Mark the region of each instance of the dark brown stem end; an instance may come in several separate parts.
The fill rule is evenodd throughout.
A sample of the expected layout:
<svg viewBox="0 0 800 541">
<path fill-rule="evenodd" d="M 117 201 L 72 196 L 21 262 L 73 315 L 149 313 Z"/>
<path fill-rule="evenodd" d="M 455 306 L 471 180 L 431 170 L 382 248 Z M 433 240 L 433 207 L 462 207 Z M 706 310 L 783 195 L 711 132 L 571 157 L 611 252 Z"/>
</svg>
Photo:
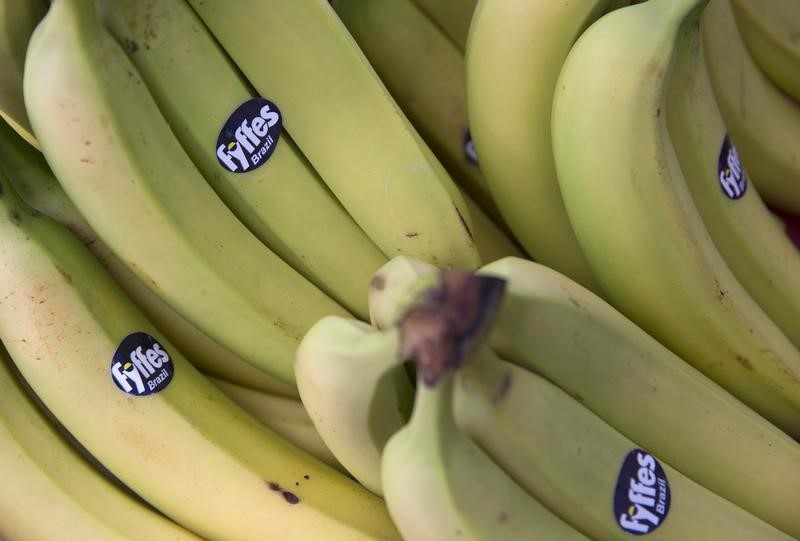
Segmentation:
<svg viewBox="0 0 800 541">
<path fill-rule="evenodd" d="M 506 283 L 504 279 L 451 270 L 440 271 L 438 283 L 423 292 L 398 321 L 400 330 L 403 359 L 415 361 L 423 384 L 434 387 L 444 372 L 458 370 L 471 355 L 484 338 L 500 306 L 505 290 Z"/>
</svg>

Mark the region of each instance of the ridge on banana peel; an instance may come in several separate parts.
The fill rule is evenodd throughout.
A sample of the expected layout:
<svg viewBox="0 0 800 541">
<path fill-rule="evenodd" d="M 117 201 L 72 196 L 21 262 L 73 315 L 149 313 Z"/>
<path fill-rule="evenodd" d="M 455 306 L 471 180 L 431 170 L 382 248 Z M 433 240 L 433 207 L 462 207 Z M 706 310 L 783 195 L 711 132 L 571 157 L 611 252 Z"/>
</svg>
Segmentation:
<svg viewBox="0 0 800 541">
<path fill-rule="evenodd" d="M 360 485 L 284 441 L 260 424 L 221 393 L 155 330 L 83 245 L 63 227 L 24 206 L 6 181 L 0 178 L 0 250 L 3 254 L 4 278 L 0 283 L 0 337 L 31 388 L 67 430 L 118 479 L 163 513 L 204 538 L 241 541 L 276 538 L 306 541 L 324 535 L 326 539 L 399 539 L 383 503 Z"/>
<path fill-rule="evenodd" d="M 744 167 L 766 202 L 772 206 L 797 215 L 800 210 L 800 147 L 796 143 L 800 138 L 800 105 L 774 85 L 758 66 L 749 53 L 737 25 L 730 0 L 710 0 L 700 22 L 706 60 L 716 99 L 721 113 L 739 153 Z"/>
<path fill-rule="evenodd" d="M 298 397 L 297 388 L 272 377 L 238 357 L 203 333 L 169 306 L 144 284 L 110 249 L 97 235 L 66 194 L 47 164 L 43 155 L 25 142 L 0 118 L 0 171 L 5 172 L 8 180 L 26 204 L 65 226 L 86 245 L 125 291 L 130 298 L 164 336 L 188 358 L 196 368 L 207 374 L 263 391 L 290 397 Z"/>
<path fill-rule="evenodd" d="M 405 539 L 418 541 L 550 539 L 554 540 L 587 539 L 559 519 L 523 490 L 456 426 L 453 414 L 454 371 L 464 356 L 469 356 L 475 342 L 480 339 L 502 294 L 502 281 L 491 278 L 477 278 L 467 274 L 446 271 L 440 274 L 441 281 L 423 300 L 405 312 L 399 326 L 400 340 L 396 357 L 416 361 L 419 375 L 413 412 L 408 424 L 392 436 L 384 450 L 381 462 L 381 474 L 385 497 L 391 515 Z"/>
<path fill-rule="evenodd" d="M 670 349 L 788 434 L 800 437 L 800 353 L 738 281 L 714 245 L 693 202 L 670 139 L 664 112 L 669 74 L 677 41 L 688 36 L 682 30 L 698 22 L 707 0 L 652 0 L 611 12 L 593 24 L 575 43 L 561 72 L 553 110 L 553 143 L 559 182 L 571 222 L 594 273 L 610 303 Z"/>
<path fill-rule="evenodd" d="M 26 58 L 24 93 L 29 116 L 46 158 L 67 194 L 103 241 L 151 289 L 197 328 L 246 361 L 288 384 L 294 384 L 293 356 L 301 335 L 322 316 L 332 314 L 349 315 L 347 311 L 302 276 L 258 240 L 230 211 L 206 182 L 177 140 L 130 59 L 101 23 L 92 0 L 61 0 L 54 2 L 33 35 Z"/>
<path fill-rule="evenodd" d="M 550 122 L 554 94 L 559 71 L 573 43 L 587 26 L 602 15 L 609 0 L 580 0 L 568 2 L 548 0 L 480 0 L 477 5 L 470 28 L 466 54 L 466 83 L 467 109 L 471 135 L 489 191 L 509 228 L 527 254 L 539 261 L 560 271 L 599 293 L 601 289 L 580 247 L 563 203 L 554 163 Z"/>
<path fill-rule="evenodd" d="M 781 90 L 793 97 L 795 101 L 800 102 L 800 41 L 797 37 L 800 32 L 800 11 L 795 0 L 732 0 L 731 3 L 740 33 L 751 55 L 758 65 Z"/>
<path fill-rule="evenodd" d="M 796 347 L 800 345 L 800 253 L 788 237 L 784 228 L 763 202 L 756 186 L 748 177 L 735 146 L 731 141 L 715 99 L 705 59 L 699 24 L 686 30 L 691 36 L 678 40 L 674 64 L 670 73 L 666 107 L 667 125 L 682 170 L 694 202 L 715 245 L 741 284 Z"/>
<path fill-rule="evenodd" d="M 257 90 L 278 104 L 286 119 L 286 126 L 300 149 L 352 217 L 387 257 L 403 254 L 413 256 L 446 268 L 473 269 L 481 264 L 471 233 L 471 219 L 460 191 L 394 101 L 327 1 L 239 0 L 235 10 L 224 0 L 188 0 L 234 61 Z"/>
<path fill-rule="evenodd" d="M 463 51 L 450 41 L 444 33 L 413 0 L 331 0 L 332 6 L 393 97 L 457 183 L 495 220 L 501 219 L 477 163 L 469 156 L 465 149 L 468 132 L 466 103 L 465 66 Z M 473 205 L 469 207 L 474 220 Z"/>
<path fill-rule="evenodd" d="M 64 439 L 27 392 L 13 368 L 13 364 L 4 347 L 0 345 L 0 487 L 0 537 L 9 541 L 19 539 L 72 539 L 84 541 L 138 540 L 200 541 L 198 537 L 126 494 L 96 470 Z"/>
<path fill-rule="evenodd" d="M 261 423 L 290 443 L 305 451 L 322 462 L 344 473 L 348 473 L 336 459 L 317 432 L 303 404 L 299 399 L 272 394 L 247 387 L 208 375 L 210 381 L 236 404 L 255 418 Z"/>
<path fill-rule="evenodd" d="M 413 0 L 418 6 L 447 36 L 461 51 L 465 50 L 471 20 L 478 0 Z"/>
<path fill-rule="evenodd" d="M 136 66 L 183 147 L 208 182 L 231 210 L 261 241 L 295 269 L 359 318 L 367 318 L 366 288 L 372 273 L 385 262 L 386 258 L 336 199 L 301 153 L 285 128 L 277 136 L 265 165 L 245 171 L 230 172 L 219 163 L 217 143 L 221 128 L 241 105 L 255 97 L 251 87 L 191 7 L 183 0 L 94 0 L 103 21 Z"/>
</svg>

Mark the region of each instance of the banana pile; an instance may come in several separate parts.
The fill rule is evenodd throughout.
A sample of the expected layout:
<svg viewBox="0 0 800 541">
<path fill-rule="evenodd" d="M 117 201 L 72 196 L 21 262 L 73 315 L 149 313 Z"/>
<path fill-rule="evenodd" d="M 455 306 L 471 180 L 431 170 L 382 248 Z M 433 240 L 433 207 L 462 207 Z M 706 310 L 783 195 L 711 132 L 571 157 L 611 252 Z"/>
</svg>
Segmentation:
<svg viewBox="0 0 800 541">
<path fill-rule="evenodd" d="M 444 541 L 623 540 L 638 536 L 667 540 L 800 540 L 800 243 L 800 92 L 800 5 L 790 0 L 0 0 L 0 540 Z"/>
</svg>

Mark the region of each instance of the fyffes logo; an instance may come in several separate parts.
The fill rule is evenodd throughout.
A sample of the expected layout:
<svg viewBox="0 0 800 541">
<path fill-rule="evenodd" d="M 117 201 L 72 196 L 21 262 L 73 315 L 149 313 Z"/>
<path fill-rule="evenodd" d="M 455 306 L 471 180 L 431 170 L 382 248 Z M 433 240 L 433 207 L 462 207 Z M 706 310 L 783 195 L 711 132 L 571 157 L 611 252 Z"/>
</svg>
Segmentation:
<svg viewBox="0 0 800 541">
<path fill-rule="evenodd" d="M 646 535 L 659 527 L 666 518 L 670 508 L 671 496 L 669 484 L 662 467 L 652 455 L 641 449 L 634 449 L 625 457 L 618 477 L 614 495 L 614 511 L 617 522 L 623 530 L 634 535 Z"/>
<path fill-rule="evenodd" d="M 280 112 L 276 105 L 268 100 L 259 97 L 251 99 L 239 106 L 230 116 L 222 128 L 217 140 L 216 154 L 219 162 L 229 172 L 244 173 L 262 166 L 270 158 L 276 147 L 282 127 L 282 120 Z"/>
<path fill-rule="evenodd" d="M 154 337 L 142 332 L 137 332 L 129 335 L 121 341 L 112 358 L 111 369 L 111 376 L 117 387 L 126 393 L 135 396 L 143 396 L 155 393 L 164 389 L 171 382 L 174 372 L 174 367 L 169 355 L 163 347 Z"/>
<path fill-rule="evenodd" d="M 723 141 L 718 160 L 718 179 L 721 187 L 726 196 L 730 199 L 739 199 L 745 194 L 747 186 L 747 178 L 740 161 L 738 152 L 731 142 L 727 133 Z"/>
</svg>

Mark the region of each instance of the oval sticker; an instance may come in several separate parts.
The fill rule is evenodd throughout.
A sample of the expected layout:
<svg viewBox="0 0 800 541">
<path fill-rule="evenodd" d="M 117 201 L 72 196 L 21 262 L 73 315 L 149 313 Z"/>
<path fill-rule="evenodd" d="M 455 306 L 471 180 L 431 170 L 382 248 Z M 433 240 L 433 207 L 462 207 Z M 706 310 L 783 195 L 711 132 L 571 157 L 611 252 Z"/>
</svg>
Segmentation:
<svg viewBox="0 0 800 541">
<path fill-rule="evenodd" d="M 230 116 L 221 129 L 217 140 L 216 153 L 219 162 L 226 171 L 238 173 L 246 173 L 264 165 L 274 152 L 282 129 L 282 119 L 279 108 L 273 103 L 265 98 L 258 97 L 249 100 L 240 105 Z"/>
<path fill-rule="evenodd" d="M 146 396 L 163 390 L 172 380 L 174 372 L 174 367 L 169 355 L 166 350 L 155 338 L 144 332 L 135 332 L 125 337 L 120 343 L 112 358 L 111 367 L 111 376 L 117 387 L 127 394 L 134 396 Z"/>
<path fill-rule="evenodd" d="M 718 177 L 721 188 L 727 197 L 734 200 L 740 198 L 745 194 L 747 186 L 747 179 L 739 157 L 738 152 L 731 142 L 727 133 L 723 141 L 718 160 Z"/>
<path fill-rule="evenodd" d="M 669 512 L 671 498 L 670 487 L 663 468 L 653 456 L 641 449 L 633 449 L 625 458 L 619 473 L 614 494 L 614 511 L 616 521 L 623 530 L 634 535 L 646 535 L 660 527 Z"/>
</svg>

